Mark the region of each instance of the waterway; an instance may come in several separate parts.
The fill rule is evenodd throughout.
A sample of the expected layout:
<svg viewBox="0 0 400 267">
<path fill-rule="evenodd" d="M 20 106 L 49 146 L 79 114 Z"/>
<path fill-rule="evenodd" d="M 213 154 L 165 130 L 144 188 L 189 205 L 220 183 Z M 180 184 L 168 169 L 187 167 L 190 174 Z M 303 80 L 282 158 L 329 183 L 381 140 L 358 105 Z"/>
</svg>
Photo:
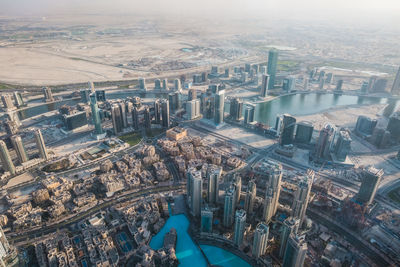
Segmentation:
<svg viewBox="0 0 400 267">
<path fill-rule="evenodd" d="M 163 240 L 166 233 L 173 227 L 176 229 L 178 238 L 177 237 L 176 255 L 180 263 L 179 267 L 203 267 L 207 266 L 207 262 L 200 250 L 193 241 L 187 231 L 189 225 L 189 221 L 185 215 L 182 214 L 176 215 L 170 217 L 158 234 L 151 238 L 150 247 L 155 250 L 160 249 L 163 245 Z M 249 264 L 239 257 L 223 249 L 217 247 L 206 245 L 200 245 L 211 264 L 226 267 L 231 266 L 246 267 L 250 267 Z"/>
<path fill-rule="evenodd" d="M 398 105 L 398 101 L 385 98 L 381 98 L 362 96 L 343 95 L 324 93 L 311 93 L 307 94 L 297 94 L 281 96 L 269 101 L 258 103 L 255 110 L 255 120 L 259 122 L 265 123 L 271 126 L 275 125 L 276 115 L 287 113 L 295 116 L 308 115 L 318 113 L 331 108 L 339 106 L 360 105 L 383 104 L 392 102 Z"/>
<path fill-rule="evenodd" d="M 326 93 L 309 93 L 307 94 L 295 94 L 278 97 L 269 101 L 257 103 L 255 111 L 255 120 L 273 126 L 277 115 L 287 113 L 295 116 L 308 115 L 320 112 L 337 106 L 360 105 L 395 103 L 398 107 L 400 101 L 392 100 L 385 98 L 362 96 L 342 95 Z M 24 119 L 57 109 L 64 104 L 71 105 L 77 104 L 80 100 L 66 100 L 33 107 L 25 109 L 19 112 L 20 119 Z M 123 92 L 107 93 L 107 98 L 110 99 L 125 98 L 129 96 L 139 96 L 142 98 L 147 98 L 166 97 L 167 94 L 156 94 L 133 91 L 131 92 Z M 229 112 L 229 102 L 225 106 L 225 112 Z"/>
</svg>

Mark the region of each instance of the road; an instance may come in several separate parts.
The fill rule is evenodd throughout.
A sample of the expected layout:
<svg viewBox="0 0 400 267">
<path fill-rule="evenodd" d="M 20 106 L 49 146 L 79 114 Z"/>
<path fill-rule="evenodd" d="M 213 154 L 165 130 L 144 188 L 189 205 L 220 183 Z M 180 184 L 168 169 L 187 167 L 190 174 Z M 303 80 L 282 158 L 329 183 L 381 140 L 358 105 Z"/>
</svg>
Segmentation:
<svg viewBox="0 0 400 267">
<path fill-rule="evenodd" d="M 396 266 L 395 262 L 387 257 L 374 247 L 365 240 L 361 238 L 359 234 L 347 228 L 343 225 L 338 223 L 327 216 L 313 209 L 308 208 L 306 212 L 308 217 L 314 221 L 319 223 L 333 230 L 339 234 L 343 236 L 353 245 L 360 251 L 362 251 L 372 260 L 379 266 Z"/>
<path fill-rule="evenodd" d="M 151 194 L 165 192 L 173 191 L 177 191 L 186 188 L 182 185 L 176 185 L 174 186 L 159 186 L 145 189 L 127 194 L 123 195 L 117 195 L 112 198 L 103 202 L 84 212 L 78 214 L 73 217 L 49 226 L 45 226 L 39 229 L 31 230 L 20 234 L 16 232 L 15 236 L 9 237 L 8 240 L 14 243 L 22 242 L 31 239 L 35 238 L 39 236 L 46 235 L 57 231 L 58 229 L 67 227 L 80 221 L 85 218 L 90 216 L 119 202 L 123 202 L 131 199 L 145 196 Z"/>
</svg>

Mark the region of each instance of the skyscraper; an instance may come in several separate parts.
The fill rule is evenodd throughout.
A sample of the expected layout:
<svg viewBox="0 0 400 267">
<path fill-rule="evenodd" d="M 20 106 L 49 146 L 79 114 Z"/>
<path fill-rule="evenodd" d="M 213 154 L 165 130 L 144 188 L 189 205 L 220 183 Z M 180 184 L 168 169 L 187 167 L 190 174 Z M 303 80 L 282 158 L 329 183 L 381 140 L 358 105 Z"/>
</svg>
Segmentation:
<svg viewBox="0 0 400 267">
<path fill-rule="evenodd" d="M 200 216 L 201 211 L 202 197 L 202 178 L 201 171 L 197 171 L 193 170 L 189 173 L 190 180 L 189 178 L 190 186 L 190 204 L 191 214 L 194 216 Z"/>
<path fill-rule="evenodd" d="M 197 99 L 197 93 L 196 89 L 190 89 L 188 93 L 188 101 L 189 101 Z"/>
<path fill-rule="evenodd" d="M 238 121 L 243 117 L 242 112 L 243 114 L 243 101 L 238 98 L 233 98 L 230 103 L 230 115 L 231 119 Z"/>
<path fill-rule="evenodd" d="M 284 114 L 283 116 L 282 125 L 280 131 L 280 144 L 281 146 L 291 144 L 293 144 L 294 130 L 295 130 L 296 122 L 296 118 L 293 117 L 288 114 Z"/>
<path fill-rule="evenodd" d="M 250 217 L 253 212 L 255 197 L 256 199 L 256 185 L 254 181 L 252 180 L 248 182 L 246 193 L 244 208 L 246 212 L 246 214 Z"/>
<path fill-rule="evenodd" d="M 232 225 L 234 218 L 234 214 L 236 207 L 236 190 L 235 186 L 232 184 L 226 189 L 225 193 L 224 210 L 223 224 L 225 227 L 229 227 Z"/>
<path fill-rule="evenodd" d="M 156 90 L 160 90 L 161 88 L 161 80 L 160 79 L 156 79 L 154 80 L 155 86 L 154 90 L 155 89 Z"/>
<path fill-rule="evenodd" d="M 281 187 L 282 173 L 282 165 L 276 162 L 272 161 L 268 161 L 269 165 L 269 169 L 267 173 L 269 179 L 266 188 L 266 194 L 268 194 L 268 190 L 272 188 L 272 193 L 270 194 L 272 198 L 272 214 L 271 216 L 275 215 L 276 212 L 279 205 L 279 200 Z"/>
<path fill-rule="evenodd" d="M 169 100 L 165 99 L 162 99 L 161 102 L 161 110 L 162 122 L 162 126 L 165 128 L 169 128 L 170 126 L 169 104 Z"/>
<path fill-rule="evenodd" d="M 267 224 L 263 223 L 259 223 L 256 228 L 254 232 L 254 234 L 252 252 L 253 257 L 258 258 L 263 255 L 265 254 L 268 245 L 269 227 Z"/>
<path fill-rule="evenodd" d="M 126 107 L 124 102 L 120 102 L 119 105 L 120 111 L 122 122 L 122 124 L 123 128 L 129 127 L 128 126 L 128 122 L 126 112 Z"/>
<path fill-rule="evenodd" d="M 204 207 L 201 211 L 201 232 L 207 232 L 211 233 L 212 231 L 213 213 L 208 207 Z"/>
<path fill-rule="evenodd" d="M 267 188 L 264 199 L 264 201 L 263 206 L 264 204 L 263 211 L 263 217 L 262 217 L 264 222 L 269 223 L 271 219 L 274 215 L 274 192 L 272 188 Z"/>
<path fill-rule="evenodd" d="M 177 91 L 181 91 L 182 87 L 181 89 L 181 80 L 177 78 L 174 80 L 174 89 Z"/>
<path fill-rule="evenodd" d="M 10 174 L 14 175 L 16 172 L 16 170 L 11 158 L 8 150 L 6 145 L 3 140 L 0 140 L 0 157 L 3 167 L 4 170 L 10 172 Z"/>
<path fill-rule="evenodd" d="M 208 182 L 208 202 L 214 204 L 216 204 L 218 200 L 219 194 L 219 181 L 222 171 L 223 170 L 219 167 L 216 166 L 212 168 L 209 168 L 207 172 Z"/>
<path fill-rule="evenodd" d="M 138 109 L 137 107 L 133 107 L 132 112 L 132 123 L 133 127 L 135 130 L 139 130 L 139 114 Z"/>
<path fill-rule="evenodd" d="M 344 80 L 338 80 L 337 83 L 335 90 L 336 91 L 341 92 L 342 91 L 343 81 Z"/>
<path fill-rule="evenodd" d="M 324 127 L 320 132 L 315 149 L 315 155 L 317 160 L 324 159 L 330 158 L 331 144 L 334 140 L 334 137 L 336 132 L 336 128 L 334 125 L 327 123 Z"/>
<path fill-rule="evenodd" d="M 144 126 L 146 129 L 150 129 L 151 127 L 151 119 L 150 108 L 146 105 L 144 108 Z"/>
<path fill-rule="evenodd" d="M 263 74 L 262 77 L 262 82 L 260 92 L 260 96 L 263 97 L 267 97 L 268 95 L 268 90 L 270 87 L 269 88 L 270 76 L 267 74 Z"/>
<path fill-rule="evenodd" d="M 268 88 L 273 90 L 275 83 L 277 68 L 278 56 L 278 52 L 276 49 L 272 49 L 269 51 L 268 60 L 268 73 L 270 76 L 269 80 L 269 84 Z"/>
<path fill-rule="evenodd" d="M 399 68 L 396 75 L 394 82 L 392 86 L 391 93 L 393 95 L 400 95 L 400 66 Z"/>
<path fill-rule="evenodd" d="M 325 82 L 329 84 L 333 81 L 333 73 L 327 73 Z"/>
<path fill-rule="evenodd" d="M 49 87 L 43 87 L 42 89 L 44 96 L 45 103 L 46 102 L 50 102 L 54 101 L 54 99 L 51 88 Z"/>
<path fill-rule="evenodd" d="M 106 101 L 106 95 L 105 90 L 96 90 L 95 93 L 97 101 L 104 102 Z"/>
<path fill-rule="evenodd" d="M 123 126 L 122 118 L 121 116 L 121 112 L 118 104 L 113 104 L 111 107 L 112 125 L 113 123 L 114 134 L 118 134 L 118 133 L 122 132 Z"/>
<path fill-rule="evenodd" d="M 224 122 L 224 105 L 225 91 L 223 90 L 219 90 L 219 91 L 215 93 L 214 107 L 215 113 L 214 118 L 214 122 L 217 126 L 218 125 Z"/>
<path fill-rule="evenodd" d="M 39 153 L 42 159 L 48 160 L 49 158 L 46 146 L 41 132 L 40 129 L 36 129 L 35 132 L 35 137 L 36 143 L 38 147 L 39 151 Z"/>
<path fill-rule="evenodd" d="M 188 120 L 192 120 L 197 118 L 201 115 L 200 112 L 200 100 L 198 99 L 193 99 L 195 100 L 187 101 L 186 104 L 186 117 Z"/>
<path fill-rule="evenodd" d="M 300 222 L 300 227 L 303 223 L 305 218 L 306 210 L 308 206 L 309 198 L 314 178 L 315 173 L 311 170 L 308 170 L 306 175 L 305 175 L 300 179 L 302 179 L 299 184 L 296 193 L 295 191 L 295 195 L 292 206 L 292 216 L 296 218 L 299 218 Z"/>
<path fill-rule="evenodd" d="M 90 99 L 92 116 L 92 120 L 95 127 L 95 134 L 98 135 L 103 134 L 103 130 L 101 124 L 101 120 L 98 108 L 96 95 L 92 93 L 91 95 L 90 93 Z"/>
<path fill-rule="evenodd" d="M 15 108 L 14 103 L 13 103 L 11 95 L 7 94 L 5 95 L 1 95 L 1 97 L 5 110 L 10 110 Z"/>
<path fill-rule="evenodd" d="M 24 101 L 22 97 L 22 94 L 19 92 L 14 92 L 15 105 L 18 107 L 21 107 L 25 105 Z"/>
<path fill-rule="evenodd" d="M 356 197 L 357 201 L 361 202 L 364 206 L 366 206 L 370 205 L 373 201 L 378 187 L 384 172 L 382 169 L 377 169 L 371 166 L 364 169 L 363 168 L 362 175 L 362 182 L 358 193 Z"/>
<path fill-rule="evenodd" d="M 289 217 L 283 222 L 280 240 L 279 257 L 283 257 L 285 252 L 288 240 L 290 235 L 297 235 L 297 233 L 299 226 L 300 220 L 292 217 Z"/>
<path fill-rule="evenodd" d="M 288 240 L 284 256 L 283 263 L 282 267 L 303 267 L 307 251 L 307 244 L 304 239 L 304 236 L 299 236 L 291 235 Z"/>
<path fill-rule="evenodd" d="M 314 127 L 311 122 L 298 122 L 297 125 L 295 137 L 295 141 L 296 143 L 309 144 L 312 138 Z"/>
<path fill-rule="evenodd" d="M 10 246 L 8 241 L 5 235 L 1 226 L 0 227 L 0 264 L 4 264 L 1 266 L 6 266 L 3 261 L 3 260 L 7 255 L 10 251 Z"/>
<path fill-rule="evenodd" d="M 348 132 L 346 131 L 341 131 L 340 130 L 338 139 L 337 139 L 334 151 L 337 160 L 341 161 L 345 161 L 348 153 L 349 153 L 351 149 L 350 145 L 352 140 Z"/>
<path fill-rule="evenodd" d="M 242 181 L 241 177 L 239 173 L 235 173 L 234 175 L 233 182 L 234 186 L 235 184 L 236 190 L 236 197 L 235 195 L 236 200 L 236 204 L 239 204 L 240 200 L 241 190 L 242 185 Z"/>
<path fill-rule="evenodd" d="M 89 103 L 90 101 L 90 97 L 89 97 L 91 93 L 92 92 L 88 89 L 82 89 L 81 91 L 80 89 L 81 101 L 84 103 Z"/>
<path fill-rule="evenodd" d="M 282 89 L 287 92 L 297 89 L 295 87 L 296 81 L 295 77 L 291 76 L 288 77 L 283 80 L 283 82 Z"/>
<path fill-rule="evenodd" d="M 95 91 L 94 83 L 91 81 L 88 82 L 88 87 L 91 93 L 94 93 Z"/>
<path fill-rule="evenodd" d="M 235 218 L 234 235 L 234 243 L 235 245 L 240 247 L 241 246 L 243 242 L 244 234 L 246 223 L 246 213 L 242 208 L 241 210 L 237 210 L 235 214 Z"/>
<path fill-rule="evenodd" d="M 146 85 L 146 83 L 145 78 L 139 78 L 139 89 L 143 90 L 147 90 Z"/>
<path fill-rule="evenodd" d="M 18 157 L 20 163 L 22 163 L 28 161 L 29 159 L 23 144 L 21 137 L 17 135 L 15 135 L 11 137 L 11 141 Z"/>
<path fill-rule="evenodd" d="M 155 122 L 156 124 L 160 124 L 161 122 L 161 103 L 160 99 L 156 99 L 154 103 L 154 110 Z"/>
<path fill-rule="evenodd" d="M 254 122 L 255 110 L 255 106 L 253 105 L 246 105 L 244 117 L 244 124 L 249 124 L 253 122 Z"/>
<path fill-rule="evenodd" d="M 365 81 L 364 80 L 360 89 L 361 93 L 365 94 L 366 92 L 367 94 L 368 88 L 368 82 Z"/>
<path fill-rule="evenodd" d="M 168 84 L 168 79 L 164 78 L 166 79 L 163 79 L 162 84 L 162 89 L 167 91 L 168 89 L 169 91 Z"/>
</svg>

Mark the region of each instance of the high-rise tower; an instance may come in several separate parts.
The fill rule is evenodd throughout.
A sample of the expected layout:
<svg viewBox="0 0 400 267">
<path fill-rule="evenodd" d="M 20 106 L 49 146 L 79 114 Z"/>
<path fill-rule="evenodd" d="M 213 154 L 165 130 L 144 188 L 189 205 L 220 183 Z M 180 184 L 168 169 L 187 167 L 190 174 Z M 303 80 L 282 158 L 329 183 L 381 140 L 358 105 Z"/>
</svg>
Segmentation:
<svg viewBox="0 0 400 267">
<path fill-rule="evenodd" d="M 20 163 L 22 163 L 28 161 L 29 159 L 23 144 L 21 136 L 15 135 L 16 136 L 12 136 L 11 139 L 12 143 L 18 157 Z"/>
<path fill-rule="evenodd" d="M 274 88 L 277 70 L 278 55 L 278 51 L 276 49 L 272 49 L 269 51 L 268 60 L 268 73 L 270 76 L 269 80 L 269 84 L 268 88 L 271 89 L 273 89 Z"/>
<path fill-rule="evenodd" d="M 111 107 L 112 125 L 113 123 L 114 134 L 118 134 L 118 133 L 122 132 L 123 126 L 122 118 L 120 109 L 118 104 L 113 104 Z"/>
<path fill-rule="evenodd" d="M 193 170 L 192 170 L 188 172 L 188 181 L 190 184 L 189 186 L 188 197 L 190 193 L 190 204 L 191 214 L 194 216 L 200 216 L 201 211 L 202 195 L 202 178 L 201 171 Z"/>
<path fill-rule="evenodd" d="M 300 222 L 300 226 L 303 224 L 305 217 L 306 210 L 308 206 L 309 198 L 314 178 L 315 173 L 311 170 L 308 170 L 306 175 L 303 176 L 298 186 L 298 188 L 295 194 L 294 200 L 292 206 L 292 216 L 296 218 L 299 218 Z"/>
<path fill-rule="evenodd" d="M 253 257 L 258 258 L 263 255 L 265 254 L 267 247 L 268 243 L 269 227 L 267 224 L 263 223 L 259 223 L 256 228 L 254 232 L 254 234 L 252 252 Z"/>
<path fill-rule="evenodd" d="M 268 91 L 269 87 L 270 77 L 269 75 L 262 75 L 262 82 L 260 92 L 260 96 L 265 98 L 266 97 L 268 96 Z"/>
<path fill-rule="evenodd" d="M 240 247 L 241 246 L 243 242 L 244 234 L 246 223 L 246 213 L 245 211 L 241 209 L 242 210 L 237 210 L 235 214 L 235 218 L 234 235 L 234 244 Z"/>
<path fill-rule="evenodd" d="M 232 183 L 229 188 L 227 188 L 225 192 L 224 211 L 223 224 L 225 227 L 229 227 L 232 225 L 234 218 L 234 214 L 236 207 L 236 189 L 235 187 Z"/>
<path fill-rule="evenodd" d="M 40 155 L 42 159 L 47 160 L 49 159 L 49 157 L 42 134 L 40 130 L 41 129 L 37 129 L 36 131 L 35 129 L 35 137 L 36 143 L 38 147 Z"/>
<path fill-rule="evenodd" d="M 394 82 L 392 86 L 391 93 L 393 95 L 400 95 L 400 66 L 399 68 L 396 75 Z"/>
<path fill-rule="evenodd" d="M 367 206 L 372 203 L 381 179 L 384 173 L 382 169 L 377 169 L 373 167 L 367 167 L 369 168 L 365 168 L 362 172 L 362 182 L 358 193 L 356 197 L 357 200 L 366 206 Z"/>
<path fill-rule="evenodd" d="M 4 170 L 10 172 L 10 174 L 14 175 L 16 172 L 16 170 L 11 158 L 8 150 L 6 145 L 3 140 L 0 140 L 0 157 L 3 167 Z"/>
<path fill-rule="evenodd" d="M 224 104 L 225 94 L 225 90 L 217 90 L 219 91 L 215 93 L 214 108 L 215 112 L 214 117 L 214 122 L 217 126 L 218 125 L 224 122 Z"/>
<path fill-rule="evenodd" d="M 100 135 L 103 134 L 103 130 L 101 124 L 101 120 L 98 107 L 97 102 L 96 94 L 92 93 L 89 97 L 90 97 L 90 101 L 92 116 L 92 120 L 95 127 L 95 133 L 96 135 Z"/>
<path fill-rule="evenodd" d="M 300 220 L 292 217 L 289 217 L 283 222 L 280 240 L 280 242 L 279 257 L 283 257 L 285 252 L 288 240 L 290 235 L 296 235 L 299 227 Z"/>
<path fill-rule="evenodd" d="M 165 128 L 169 128 L 170 124 L 169 106 L 169 101 L 166 99 L 162 99 L 161 102 L 161 110 L 162 122 L 162 126 Z"/>
<path fill-rule="evenodd" d="M 289 238 L 286 248 L 283 261 L 283 267 L 303 267 L 307 251 L 307 244 L 304 239 L 304 236 L 300 236 L 292 235 Z"/>
<path fill-rule="evenodd" d="M 218 200 L 219 192 L 219 180 L 221 175 L 222 169 L 219 167 L 214 167 L 216 168 L 212 168 L 207 171 L 208 183 L 208 202 L 214 204 L 216 204 Z"/>
<path fill-rule="evenodd" d="M 255 197 L 256 199 L 256 185 L 254 181 L 252 180 L 248 183 L 247 187 L 245 201 L 244 208 L 246 212 L 246 214 L 250 217 L 253 212 Z"/>
</svg>

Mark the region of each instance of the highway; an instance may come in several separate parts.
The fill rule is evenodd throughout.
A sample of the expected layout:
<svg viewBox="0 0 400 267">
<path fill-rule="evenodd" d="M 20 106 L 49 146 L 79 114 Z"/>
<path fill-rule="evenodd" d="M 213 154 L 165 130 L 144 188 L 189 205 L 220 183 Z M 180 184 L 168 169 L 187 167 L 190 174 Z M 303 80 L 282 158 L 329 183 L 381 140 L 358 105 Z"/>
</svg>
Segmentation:
<svg viewBox="0 0 400 267">
<path fill-rule="evenodd" d="M 329 217 L 313 209 L 308 208 L 306 212 L 307 216 L 312 219 L 312 220 L 321 224 L 336 232 L 344 237 L 353 245 L 360 251 L 362 251 L 376 264 L 383 267 L 390 266 L 396 266 L 395 262 L 387 257 L 374 247 L 365 240 L 361 238 L 359 234 L 347 228 L 333 220 Z"/>
<path fill-rule="evenodd" d="M 61 228 L 67 227 L 80 221 L 85 218 L 90 216 L 119 202 L 123 202 L 135 198 L 146 196 L 150 194 L 173 191 L 177 191 L 186 188 L 182 185 L 175 185 L 173 186 L 160 186 L 149 188 L 134 192 L 123 195 L 117 194 L 111 199 L 105 201 L 84 212 L 77 214 L 71 218 L 62 221 L 57 223 L 37 229 L 32 230 L 22 233 L 17 233 L 13 236 L 9 236 L 8 240 L 14 243 L 23 242 L 29 239 L 35 238 L 39 236 L 46 235 L 55 232 Z"/>
</svg>

